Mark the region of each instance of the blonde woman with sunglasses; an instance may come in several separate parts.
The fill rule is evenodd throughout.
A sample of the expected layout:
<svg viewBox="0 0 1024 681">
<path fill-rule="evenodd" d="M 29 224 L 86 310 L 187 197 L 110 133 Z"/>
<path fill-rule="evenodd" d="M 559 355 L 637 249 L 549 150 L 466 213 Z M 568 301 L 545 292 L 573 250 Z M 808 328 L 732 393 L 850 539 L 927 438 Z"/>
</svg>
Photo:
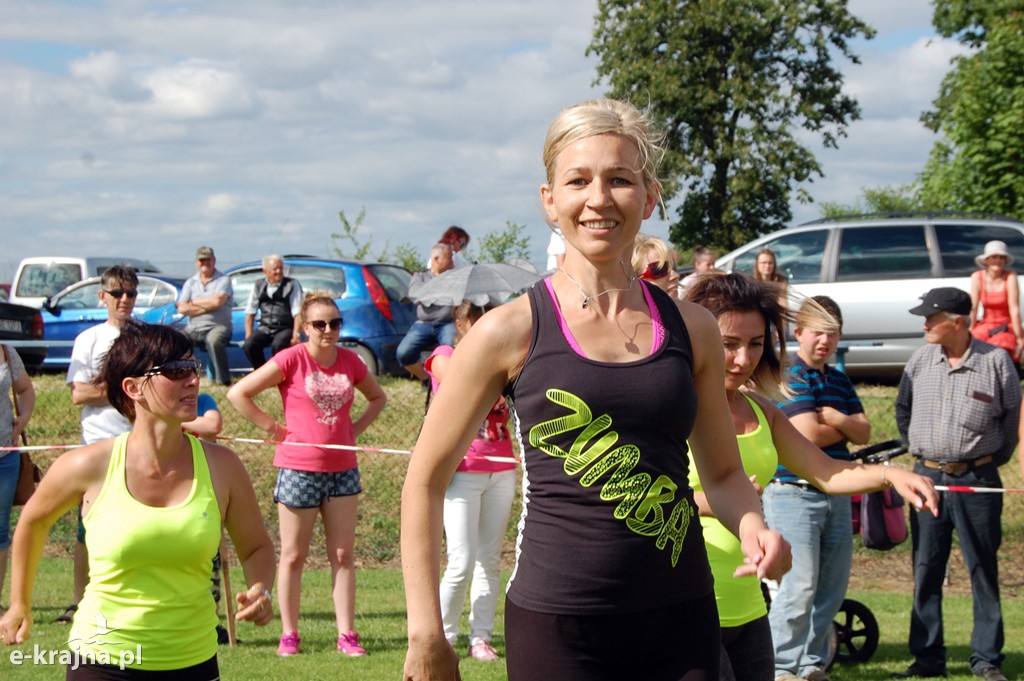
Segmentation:
<svg viewBox="0 0 1024 681">
<path fill-rule="evenodd" d="M 637 276 L 641 279 L 659 287 L 674 298 L 681 298 L 680 283 L 680 277 L 676 267 L 677 262 L 674 250 L 661 239 L 640 234 L 636 239 L 632 259 L 632 265 Z"/>
<path fill-rule="evenodd" d="M 315 292 L 306 295 L 301 311 L 306 341 L 275 354 L 267 363 L 238 382 L 228 393 L 228 399 L 243 416 L 267 433 L 270 439 L 278 443 L 273 464 L 279 469 L 273 497 L 278 506 L 281 553 L 278 575 L 282 633 L 277 655 L 290 656 L 301 652 L 298 625 L 302 573 L 317 517 L 322 517 L 332 575 L 333 595 L 338 635 L 336 650 L 351 657 L 366 655 L 354 626 L 356 578 L 354 560 L 355 526 L 361 484 L 355 451 L 348 449 L 332 449 L 329 445 L 352 446 L 385 407 L 386 396 L 372 374 L 355 353 L 338 346 L 342 317 L 334 299 L 323 293 Z M 255 396 L 276 385 L 281 396 L 288 425 L 278 423 L 255 404 Z M 353 421 L 350 414 L 356 390 L 368 401 L 361 415 Z"/>
<path fill-rule="evenodd" d="M 274 547 L 261 518 L 256 496 L 244 466 L 231 450 L 184 433 L 181 425 L 196 418 L 201 365 L 193 356 L 193 342 L 173 327 L 128 322 L 110 348 L 96 381 L 105 383 L 109 403 L 133 424 L 131 432 L 95 442 L 64 454 L 54 462 L 23 511 L 14 537 L 11 607 L 0 623 L 0 641 L 9 645 L 22 644 L 31 636 L 33 583 L 49 530 L 58 518 L 81 503 L 89 558 L 89 580 L 69 634 L 66 678 L 74 681 L 152 678 L 154 672 L 168 672 L 160 678 L 212 681 L 220 677 L 217 660 L 216 607 L 210 592 L 211 568 L 225 527 L 233 541 L 248 587 L 236 595 L 239 619 L 266 625 L 273 616 L 270 594 L 274 576 Z"/>
</svg>

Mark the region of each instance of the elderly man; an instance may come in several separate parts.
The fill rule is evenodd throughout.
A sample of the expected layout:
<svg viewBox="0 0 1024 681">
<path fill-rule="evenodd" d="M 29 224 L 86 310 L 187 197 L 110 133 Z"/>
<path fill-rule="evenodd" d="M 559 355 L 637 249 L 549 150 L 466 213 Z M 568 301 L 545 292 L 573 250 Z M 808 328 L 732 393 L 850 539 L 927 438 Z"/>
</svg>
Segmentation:
<svg viewBox="0 0 1024 681">
<path fill-rule="evenodd" d="M 920 305 L 909 311 L 924 318 L 927 345 L 914 352 L 902 375 L 896 402 L 897 426 L 917 461 L 914 471 L 927 476 L 938 486 L 1002 487 L 998 467 L 1009 460 L 1016 445 L 1021 397 L 1019 379 L 1008 352 L 972 337 L 969 330 L 970 296 L 960 289 L 946 287 L 929 290 Z M 892 674 L 893 678 L 933 678 L 946 676 L 946 650 L 943 639 L 942 589 L 954 528 L 958 534 L 962 555 L 972 582 L 974 624 L 971 639 L 971 672 L 987 681 L 1007 681 L 999 667 L 1003 660 L 1004 633 L 1000 602 L 997 557 L 1001 541 L 1002 494 L 942 493 L 937 518 L 927 512 L 911 511 L 912 552 L 915 586 L 909 645 L 914 661 L 906 671 Z"/>
<path fill-rule="evenodd" d="M 215 380 L 222 385 L 229 386 L 231 382 L 226 350 L 232 334 L 232 321 L 231 317 L 233 289 L 230 279 L 216 268 L 216 259 L 213 249 L 202 245 L 196 252 L 197 273 L 185 281 L 176 306 L 178 311 L 189 318 L 185 333 L 200 347 L 206 350 L 210 356 Z"/>
<path fill-rule="evenodd" d="M 396 352 L 400 364 L 421 382 L 427 381 L 428 377 L 423 367 L 421 356 L 422 352 L 431 350 L 438 345 L 453 345 L 456 331 L 450 305 L 424 305 L 417 302 L 416 313 L 417 319 L 399 345 Z M 453 251 L 450 245 L 438 242 L 431 251 L 428 271 L 415 273 L 410 281 L 409 290 L 410 296 L 414 296 L 417 288 L 440 274 L 453 268 Z"/>
<path fill-rule="evenodd" d="M 281 256 L 270 255 L 263 258 L 262 266 L 265 277 L 256 282 L 249 297 L 245 311 L 245 336 L 243 350 L 254 370 L 260 368 L 265 362 L 264 350 L 269 344 L 272 355 L 301 341 L 301 318 L 300 313 L 303 297 L 302 287 L 298 281 L 284 276 L 284 265 Z M 259 314 L 259 326 L 254 328 L 257 310 Z"/>
</svg>

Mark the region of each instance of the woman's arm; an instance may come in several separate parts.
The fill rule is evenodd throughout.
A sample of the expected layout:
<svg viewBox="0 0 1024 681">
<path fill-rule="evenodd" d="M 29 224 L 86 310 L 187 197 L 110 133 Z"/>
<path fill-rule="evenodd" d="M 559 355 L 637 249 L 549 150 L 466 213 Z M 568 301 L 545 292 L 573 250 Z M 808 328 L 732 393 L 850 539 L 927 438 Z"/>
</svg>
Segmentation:
<svg viewBox="0 0 1024 681">
<path fill-rule="evenodd" d="M 1011 331 L 1015 336 L 1017 340 L 1018 348 L 1024 343 L 1024 330 L 1021 325 L 1021 321 L 1019 297 L 1019 280 L 1018 275 L 1014 272 L 1009 272 L 1007 278 L 1006 286 L 1009 311 L 1011 322 Z"/>
<path fill-rule="evenodd" d="M 420 681 L 437 680 L 450 681 L 458 678 L 458 657 L 445 640 L 441 619 L 439 597 L 439 559 L 442 530 L 442 513 L 444 494 L 454 473 L 485 417 L 525 358 L 532 323 L 528 298 L 523 297 L 485 314 L 460 343 L 460 349 L 452 358 L 445 375 L 445 381 L 432 402 L 411 458 L 402 493 L 401 534 L 401 551 L 407 607 L 409 645 L 404 668 L 404 679 Z"/>
<path fill-rule="evenodd" d="M 691 303 L 680 303 L 690 336 L 694 357 L 694 380 L 697 393 L 697 411 L 694 428 L 689 440 L 693 457 L 705 493 L 715 516 L 740 539 L 748 564 L 737 569 L 736 576 L 755 573 L 760 577 L 780 578 L 789 568 L 792 562 L 789 546 L 779 533 L 769 530 L 764 521 L 760 501 L 742 467 L 736 439 L 724 388 L 724 359 L 721 350 L 722 342 L 715 319 L 706 309 Z"/>
<path fill-rule="evenodd" d="M 971 274 L 970 280 L 971 284 L 970 288 L 971 308 L 969 318 L 969 329 L 972 329 L 978 323 L 978 312 L 981 289 L 981 282 L 984 275 L 983 271 L 977 270 Z"/>
<path fill-rule="evenodd" d="M 377 417 L 384 408 L 387 401 L 386 395 L 373 375 L 367 371 L 366 376 L 355 386 L 366 399 L 368 403 L 362 414 L 353 424 L 353 437 L 358 438 Z"/>
<path fill-rule="evenodd" d="M 20 438 L 33 414 L 36 398 L 34 386 L 27 372 L 24 367 L 13 383 L 15 399 L 17 400 L 18 415 L 14 420 L 12 436 L 12 444 L 17 445 Z"/>
<path fill-rule="evenodd" d="M 254 489 L 247 471 L 235 453 L 228 448 L 210 443 L 203 443 L 221 506 L 222 521 L 231 539 L 243 571 L 248 588 L 235 594 L 238 609 L 235 619 L 252 621 L 261 626 L 266 625 L 273 618 L 272 601 L 268 593 L 273 588 L 275 569 L 275 554 L 273 544 L 264 524 Z"/>
<path fill-rule="evenodd" d="M 937 515 L 938 496 L 930 479 L 896 467 L 845 461 L 830 457 L 801 434 L 778 408 L 763 397 L 755 396 L 769 423 L 780 464 L 824 492 L 835 495 L 850 495 L 878 490 L 889 486 L 893 487 L 918 510 L 928 510 Z"/>
<path fill-rule="evenodd" d="M 254 397 L 268 388 L 278 385 L 284 380 L 284 376 L 277 364 L 271 359 L 258 369 L 244 377 L 230 388 L 227 394 L 228 399 L 240 414 L 252 423 L 269 434 L 271 440 L 278 442 L 283 441 L 287 433 L 285 426 L 277 422 L 256 405 Z"/>
<path fill-rule="evenodd" d="M 105 440 L 67 453 L 57 459 L 50 467 L 32 496 L 22 510 L 12 543 L 10 607 L 0 622 L 0 632 L 8 645 L 24 643 L 30 636 L 32 623 L 31 606 L 35 579 L 42 552 L 52 525 L 64 514 L 82 502 L 87 490 L 100 487 L 105 477 L 111 441 Z"/>
</svg>

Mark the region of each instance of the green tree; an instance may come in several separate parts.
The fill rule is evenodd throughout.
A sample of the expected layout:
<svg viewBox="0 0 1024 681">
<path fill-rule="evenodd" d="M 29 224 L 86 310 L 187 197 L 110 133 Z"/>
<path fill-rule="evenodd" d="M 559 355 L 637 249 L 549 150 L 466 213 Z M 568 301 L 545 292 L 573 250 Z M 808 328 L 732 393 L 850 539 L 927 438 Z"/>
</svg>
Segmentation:
<svg viewBox="0 0 1024 681">
<path fill-rule="evenodd" d="M 684 249 L 706 243 L 728 250 L 791 221 L 790 194 L 796 190 L 798 201 L 811 201 L 808 192 L 793 187 L 823 173 L 812 152 L 796 138 L 799 127 L 820 135 L 825 147 L 836 147 L 848 124 L 860 116 L 856 100 L 842 93 L 843 75 L 832 65 L 835 54 L 859 63 L 848 42 L 858 37 L 873 37 L 873 29 L 847 11 L 847 0 L 599 0 L 595 32 L 587 53 L 599 56 L 598 77 L 608 82 L 610 96 L 649 106 L 666 131 L 668 152 L 665 159 L 666 197 L 685 189 L 678 221 L 670 227 L 670 241 Z"/>
<path fill-rule="evenodd" d="M 837 217 L 864 214 L 889 214 L 913 211 L 921 211 L 925 208 L 919 201 L 916 185 L 910 184 L 901 185 L 874 187 L 862 187 L 862 193 L 853 204 L 843 204 L 836 202 L 821 202 L 822 217 Z"/>
<path fill-rule="evenodd" d="M 331 241 L 329 255 L 340 259 L 363 260 L 369 259 L 378 262 L 398 264 L 412 271 L 421 270 L 424 259 L 412 244 L 404 243 L 396 247 L 393 255 L 389 254 L 390 240 L 386 241 L 375 257 L 368 257 L 373 246 L 372 237 L 362 238 L 361 232 L 366 215 L 365 207 L 360 210 L 354 221 L 348 219 L 344 211 L 339 211 L 339 218 L 342 224 L 342 231 L 330 233 Z"/>
<path fill-rule="evenodd" d="M 504 229 L 489 232 L 479 239 L 479 257 L 475 259 L 482 262 L 504 263 L 516 258 L 527 259 L 529 255 L 529 237 L 522 235 L 526 227 L 510 220 L 508 220 Z"/>
<path fill-rule="evenodd" d="M 955 210 L 1001 213 L 1024 219 L 1024 73 L 1024 5 L 1021 1 L 994 0 L 990 3 L 966 3 L 961 0 L 943 2 L 936 4 L 935 25 L 946 37 L 957 37 L 978 50 L 970 54 L 954 58 L 952 70 L 944 78 L 932 110 L 922 115 L 923 122 L 939 135 L 920 178 L 922 202 L 929 206 Z"/>
<path fill-rule="evenodd" d="M 419 250 L 410 244 L 404 243 L 398 245 L 395 249 L 391 262 L 399 265 L 412 272 L 422 271 L 426 259 Z"/>
</svg>

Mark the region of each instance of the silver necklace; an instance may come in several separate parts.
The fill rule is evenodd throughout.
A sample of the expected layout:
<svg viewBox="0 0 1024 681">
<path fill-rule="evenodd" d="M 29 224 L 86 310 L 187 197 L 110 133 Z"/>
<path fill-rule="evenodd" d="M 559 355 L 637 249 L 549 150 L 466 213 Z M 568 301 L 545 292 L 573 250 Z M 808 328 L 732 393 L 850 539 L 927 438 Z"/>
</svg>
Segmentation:
<svg viewBox="0 0 1024 681">
<path fill-rule="evenodd" d="M 583 297 L 581 309 L 587 309 L 591 301 L 596 299 L 606 294 L 614 292 L 626 292 L 631 290 L 633 284 L 637 277 L 635 273 L 630 273 L 628 287 L 620 288 L 610 288 L 592 295 L 588 294 L 578 282 L 562 268 L 558 268 L 561 273 L 572 283 L 577 287 Z M 625 267 L 623 269 L 625 273 Z"/>
</svg>

